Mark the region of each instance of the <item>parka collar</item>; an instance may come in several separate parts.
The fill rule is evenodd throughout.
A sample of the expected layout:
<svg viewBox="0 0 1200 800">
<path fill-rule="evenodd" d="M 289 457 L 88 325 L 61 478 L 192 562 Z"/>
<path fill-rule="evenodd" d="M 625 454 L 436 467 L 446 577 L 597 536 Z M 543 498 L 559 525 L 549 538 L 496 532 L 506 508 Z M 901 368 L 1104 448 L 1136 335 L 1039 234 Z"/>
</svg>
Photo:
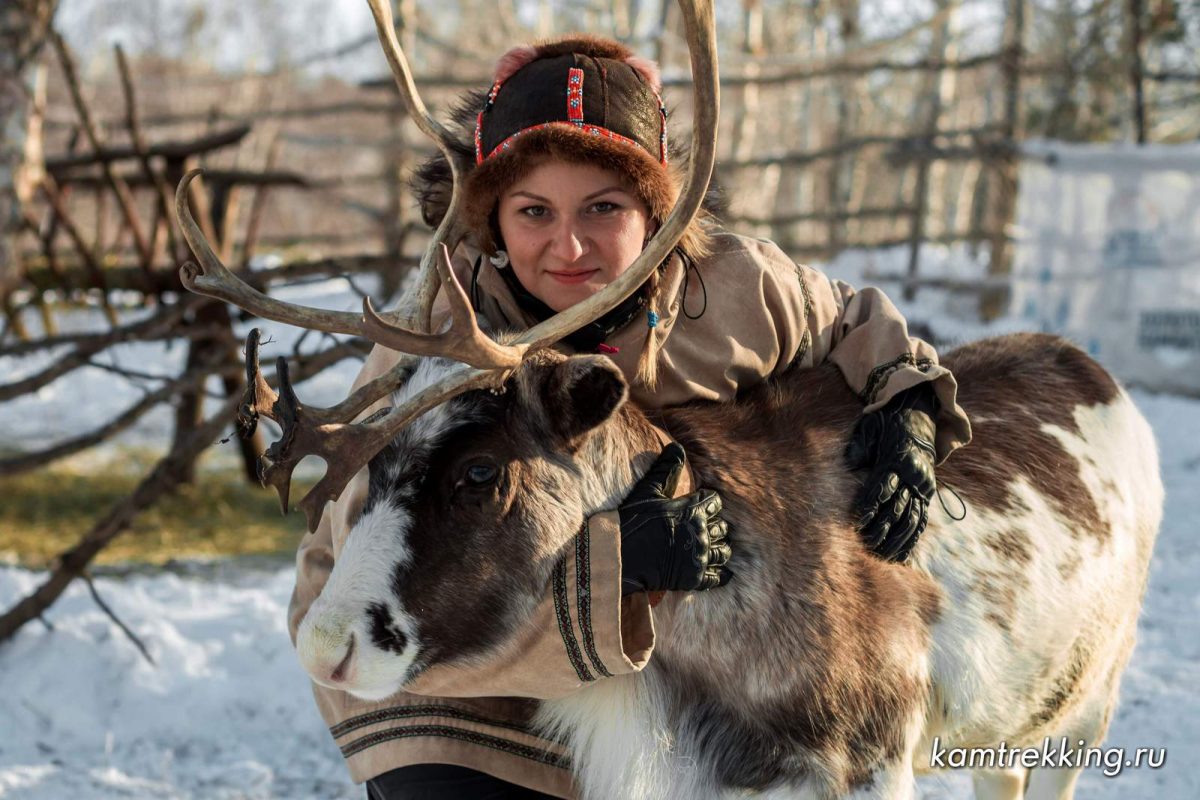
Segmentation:
<svg viewBox="0 0 1200 800">
<path fill-rule="evenodd" d="M 485 257 L 480 262 L 476 281 L 479 292 L 492 298 L 505 319 L 495 321 L 520 330 L 529 329 L 541 321 L 531 304 L 521 302 L 515 294 L 509 280 Z M 602 337 L 596 340 L 596 330 L 590 331 L 590 336 L 572 336 L 565 342 L 573 352 L 595 352 L 601 342 L 612 346 L 627 347 L 643 341 L 648 322 L 645 313 L 638 313 L 637 305 L 624 321 L 614 325 L 622 309 L 628 315 L 627 305 L 632 301 L 628 300 L 604 318 L 609 324 Z M 658 315 L 657 325 L 661 328 L 663 338 L 668 333 L 680 308 L 680 294 L 685 268 L 682 258 L 674 251 L 667 260 L 658 287 L 656 307 Z M 631 300 L 636 304 L 636 295 Z M 599 321 L 593 325 L 604 325 Z M 580 345 L 592 344 L 587 348 Z"/>
</svg>

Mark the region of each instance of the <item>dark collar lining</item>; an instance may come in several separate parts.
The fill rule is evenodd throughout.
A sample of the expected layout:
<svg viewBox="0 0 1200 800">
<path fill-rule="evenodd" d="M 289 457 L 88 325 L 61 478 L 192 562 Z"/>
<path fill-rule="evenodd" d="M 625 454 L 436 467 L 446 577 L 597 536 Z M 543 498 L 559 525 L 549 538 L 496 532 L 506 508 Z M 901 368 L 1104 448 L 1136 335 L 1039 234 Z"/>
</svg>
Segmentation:
<svg viewBox="0 0 1200 800">
<path fill-rule="evenodd" d="M 576 351 L 582 353 L 592 353 L 611 335 L 631 322 L 646 305 L 647 282 L 623 302 L 603 316 L 566 336 L 564 340 Z M 526 289 L 520 282 L 510 266 L 499 270 L 519 306 L 540 322 L 550 318 L 556 312 Z"/>
</svg>

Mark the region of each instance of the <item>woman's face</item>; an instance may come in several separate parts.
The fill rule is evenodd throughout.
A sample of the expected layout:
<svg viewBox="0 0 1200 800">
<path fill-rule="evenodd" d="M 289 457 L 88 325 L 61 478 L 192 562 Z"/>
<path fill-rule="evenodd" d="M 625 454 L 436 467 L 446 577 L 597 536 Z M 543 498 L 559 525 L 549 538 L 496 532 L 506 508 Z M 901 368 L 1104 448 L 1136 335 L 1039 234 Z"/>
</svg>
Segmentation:
<svg viewBox="0 0 1200 800">
<path fill-rule="evenodd" d="M 635 260 L 653 229 L 646 205 L 626 188 L 620 174 L 591 165 L 554 161 L 542 162 L 501 196 L 498 207 L 499 226 L 511 266 L 524 288 L 551 308 L 559 312 L 589 297 L 620 276 Z"/>
</svg>

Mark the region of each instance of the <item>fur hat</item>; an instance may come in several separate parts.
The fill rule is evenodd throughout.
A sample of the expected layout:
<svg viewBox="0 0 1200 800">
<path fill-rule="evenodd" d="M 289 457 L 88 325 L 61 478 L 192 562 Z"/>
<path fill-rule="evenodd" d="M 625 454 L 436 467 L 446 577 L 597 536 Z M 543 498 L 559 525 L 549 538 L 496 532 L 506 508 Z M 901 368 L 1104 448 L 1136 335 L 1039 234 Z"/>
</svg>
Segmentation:
<svg viewBox="0 0 1200 800">
<path fill-rule="evenodd" d="M 580 35 L 510 50 L 497 63 L 492 88 L 484 95 L 476 93 L 466 98 L 455 115 L 461 127 L 472 122 L 470 147 L 475 167 L 465 176 L 463 218 L 476 245 L 491 255 L 500 248 L 494 214 L 499 196 L 544 158 L 594 165 L 617 172 L 627 180 L 629 189 L 645 202 L 652 218 L 661 223 L 673 208 L 685 175 L 668 157 L 666 111 L 661 100 L 661 80 L 655 63 L 639 57 L 618 42 L 594 36 Z M 427 223 L 436 224 L 444 214 L 449 199 L 448 166 L 440 155 L 418 169 L 413 179 Z M 696 219 L 685 234 L 680 247 L 693 256 L 703 255 L 706 237 L 701 218 Z"/>
</svg>

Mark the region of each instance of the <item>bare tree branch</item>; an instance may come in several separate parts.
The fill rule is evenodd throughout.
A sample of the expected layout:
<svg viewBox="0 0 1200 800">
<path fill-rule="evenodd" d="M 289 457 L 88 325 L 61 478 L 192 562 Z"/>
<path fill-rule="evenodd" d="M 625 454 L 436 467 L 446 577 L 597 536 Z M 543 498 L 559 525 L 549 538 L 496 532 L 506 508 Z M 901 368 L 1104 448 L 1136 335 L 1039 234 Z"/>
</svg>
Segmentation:
<svg viewBox="0 0 1200 800">
<path fill-rule="evenodd" d="M 168 161 L 177 160 L 181 161 L 190 156 L 199 155 L 236 144 L 248 135 L 251 129 L 249 125 L 243 124 L 224 130 L 215 132 L 193 139 L 158 143 L 148 146 L 146 152 L 150 157 L 161 157 Z M 75 168 L 137 157 L 137 150 L 131 146 L 112 146 L 102 148 L 94 152 L 74 154 L 46 158 L 46 170 L 58 176 Z"/>
<path fill-rule="evenodd" d="M 126 107 L 126 121 L 132 144 L 146 178 L 152 181 L 157 191 L 159 213 L 166 230 L 168 252 L 176 267 L 181 266 L 174 228 L 170 216 L 170 190 L 162 174 L 153 170 L 145 140 L 141 130 L 135 92 L 124 50 L 117 44 L 115 50 Z M 155 248 L 158 228 L 156 224 L 149 249 L 152 259 Z"/>
<path fill-rule="evenodd" d="M 186 310 L 193 308 L 203 302 L 188 298 L 180 303 L 168 306 L 151 318 L 112 331 L 81 342 L 78 347 L 39 373 L 11 383 L 0 385 L 0 402 L 7 401 L 24 394 L 37 390 L 73 370 L 88 363 L 96 354 L 116 344 L 167 334 L 176 335 L 173 329 Z M 11 355 L 12 351 L 0 351 L 4 355 Z"/>
<path fill-rule="evenodd" d="M 77 544 L 59 556 L 57 566 L 44 583 L 0 617 L 0 641 L 6 640 L 26 623 L 42 614 L 87 567 L 92 560 L 105 546 L 126 529 L 138 513 L 152 505 L 164 494 L 179 484 L 179 473 L 213 442 L 234 417 L 240 398 L 231 396 L 215 414 L 194 430 L 185 443 L 157 464 L 138 485 L 131 495 L 116 503 Z"/>
<path fill-rule="evenodd" d="M 118 627 L 137 648 L 148 663 L 152 666 L 158 666 L 144 644 L 133 632 L 115 613 L 101 597 L 96 588 L 90 574 L 85 571 L 81 576 L 85 582 L 94 601 L 97 605 Z"/>
<path fill-rule="evenodd" d="M 195 390 L 201 387 L 208 374 L 214 374 L 214 367 L 210 365 L 188 373 L 182 377 L 147 394 L 115 418 L 88 433 L 69 439 L 45 449 L 0 459 L 0 477 L 28 471 L 48 464 L 94 446 L 129 428 L 154 407 L 166 402 L 180 393 L 189 389 Z"/>
<path fill-rule="evenodd" d="M 194 430 L 184 442 L 156 464 L 129 496 L 114 504 L 77 544 L 61 554 L 56 560 L 57 566 L 44 583 L 0 616 L 0 642 L 7 640 L 28 621 L 40 618 L 46 609 L 56 601 L 75 578 L 81 575 L 99 552 L 130 525 L 135 517 L 180 483 L 180 478 L 187 468 L 220 434 L 233 419 L 242 400 L 240 396 L 228 397 L 219 410 Z M 300 360 L 294 371 L 298 381 L 311 376 L 344 358 L 362 353 L 365 346 L 361 340 L 343 343 Z"/>
<path fill-rule="evenodd" d="M 251 207 L 247 229 L 242 245 L 242 271 L 247 270 L 257 242 L 262 218 L 265 208 L 269 185 L 264 183 L 256 187 L 251 203 Z M 266 159 L 264 166 L 264 172 L 269 173 L 273 170 L 277 159 L 281 144 L 281 138 L 277 130 L 268 147 Z"/>
<path fill-rule="evenodd" d="M 129 337 L 121 337 L 112 342 L 106 342 L 112 336 L 107 333 L 81 333 L 63 334 L 34 341 L 16 343 L 0 350 L 0 356 L 22 355 L 69 344 L 103 342 L 98 352 L 112 345 L 130 341 L 147 342 L 178 339 L 187 340 L 219 337 L 228 330 L 217 326 L 189 325 L 180 330 L 165 329 L 160 331 Z"/>
</svg>

